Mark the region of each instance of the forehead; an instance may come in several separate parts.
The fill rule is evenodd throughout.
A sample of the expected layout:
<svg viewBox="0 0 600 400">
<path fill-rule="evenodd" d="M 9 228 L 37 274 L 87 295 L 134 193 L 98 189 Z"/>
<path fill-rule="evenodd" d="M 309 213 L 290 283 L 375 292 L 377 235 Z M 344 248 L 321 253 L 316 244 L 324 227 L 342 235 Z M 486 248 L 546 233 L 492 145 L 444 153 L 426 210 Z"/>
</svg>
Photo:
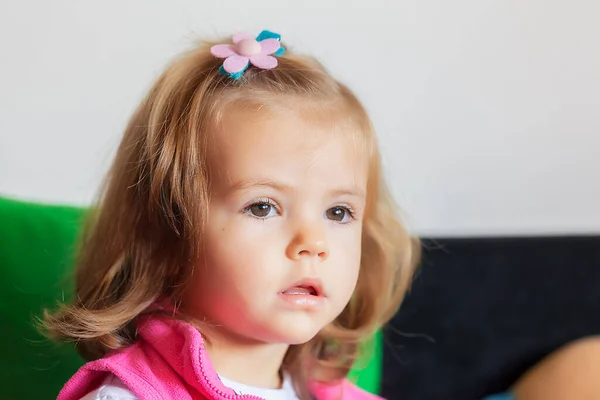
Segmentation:
<svg viewBox="0 0 600 400">
<path fill-rule="evenodd" d="M 268 179 L 304 181 L 310 181 L 315 185 L 326 185 L 334 181 L 348 185 L 366 186 L 368 163 L 368 154 L 365 136 L 358 127 L 341 119 L 327 119 L 325 115 L 311 114 L 283 108 L 269 109 L 262 107 L 233 106 L 224 112 L 214 132 L 214 142 L 209 156 L 211 171 L 218 175 L 218 181 L 232 182 L 241 179 Z"/>
</svg>

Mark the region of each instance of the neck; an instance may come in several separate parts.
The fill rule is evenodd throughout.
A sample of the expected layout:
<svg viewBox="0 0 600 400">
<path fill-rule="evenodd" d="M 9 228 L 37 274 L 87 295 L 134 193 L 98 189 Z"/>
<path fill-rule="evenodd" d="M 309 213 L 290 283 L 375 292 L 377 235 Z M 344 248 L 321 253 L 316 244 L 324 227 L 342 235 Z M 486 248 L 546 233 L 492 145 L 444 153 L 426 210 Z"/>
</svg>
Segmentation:
<svg viewBox="0 0 600 400">
<path fill-rule="evenodd" d="M 206 339 L 206 348 L 210 359 L 216 372 L 220 375 L 234 381 L 253 386 L 267 388 L 280 388 L 282 384 L 280 369 L 289 345 L 246 341 L 240 338 L 233 338 L 216 331 L 203 329 L 202 333 Z"/>
</svg>

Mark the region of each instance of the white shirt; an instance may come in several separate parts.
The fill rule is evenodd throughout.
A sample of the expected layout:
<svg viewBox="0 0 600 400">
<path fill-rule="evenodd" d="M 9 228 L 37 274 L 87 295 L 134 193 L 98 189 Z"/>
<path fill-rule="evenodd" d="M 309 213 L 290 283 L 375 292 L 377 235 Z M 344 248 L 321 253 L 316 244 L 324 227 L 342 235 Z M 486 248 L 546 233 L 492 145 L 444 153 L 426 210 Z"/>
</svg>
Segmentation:
<svg viewBox="0 0 600 400">
<path fill-rule="evenodd" d="M 294 390 L 291 379 L 288 375 L 285 375 L 281 389 L 270 389 L 250 386 L 219 376 L 224 385 L 232 389 L 238 394 L 248 394 L 260 397 L 267 400 L 299 400 Z M 114 375 L 110 375 L 102 384 L 102 385 L 82 398 L 80 400 L 139 400 L 124 384 L 121 380 Z"/>
</svg>

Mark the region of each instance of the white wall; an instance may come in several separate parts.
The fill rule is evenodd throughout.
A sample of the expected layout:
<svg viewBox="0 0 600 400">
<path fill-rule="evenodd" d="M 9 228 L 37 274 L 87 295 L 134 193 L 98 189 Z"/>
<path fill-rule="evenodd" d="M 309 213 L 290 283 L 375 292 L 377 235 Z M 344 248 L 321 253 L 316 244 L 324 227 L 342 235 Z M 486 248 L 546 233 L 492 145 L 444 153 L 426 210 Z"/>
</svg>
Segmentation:
<svg viewBox="0 0 600 400">
<path fill-rule="evenodd" d="M 357 91 L 371 112 L 378 129 L 392 186 L 414 229 L 423 234 L 515 234 L 600 232 L 600 37 L 600 3 L 596 0 L 388 0 L 349 1 L 317 0 L 290 1 L 278 0 L 188 0 L 20 1 L 0 0 L 0 194 L 51 202 L 89 204 L 109 163 L 129 114 L 169 58 L 189 45 L 197 36 L 227 34 L 239 29 L 257 32 L 264 28 L 280 32 L 290 47 L 319 56 L 330 69 Z"/>
</svg>

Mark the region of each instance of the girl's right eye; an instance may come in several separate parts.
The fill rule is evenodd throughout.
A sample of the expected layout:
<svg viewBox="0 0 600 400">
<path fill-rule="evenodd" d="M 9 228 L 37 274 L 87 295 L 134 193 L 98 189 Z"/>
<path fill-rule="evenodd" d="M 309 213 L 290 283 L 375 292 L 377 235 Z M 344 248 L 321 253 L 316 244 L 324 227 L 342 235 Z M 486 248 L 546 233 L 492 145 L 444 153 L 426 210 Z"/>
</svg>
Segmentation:
<svg viewBox="0 0 600 400">
<path fill-rule="evenodd" d="M 264 219 L 277 215 L 277 210 L 275 205 L 270 202 L 266 201 L 260 201 L 245 207 L 244 212 L 255 218 Z"/>
</svg>

